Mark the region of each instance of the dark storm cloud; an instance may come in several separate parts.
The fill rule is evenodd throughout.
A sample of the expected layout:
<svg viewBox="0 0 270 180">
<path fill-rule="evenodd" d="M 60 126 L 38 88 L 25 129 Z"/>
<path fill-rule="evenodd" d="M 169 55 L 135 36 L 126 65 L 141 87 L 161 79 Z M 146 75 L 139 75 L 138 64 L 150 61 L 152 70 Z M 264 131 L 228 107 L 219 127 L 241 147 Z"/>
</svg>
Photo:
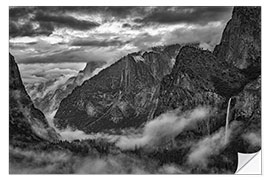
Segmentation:
<svg viewBox="0 0 270 180">
<path fill-rule="evenodd" d="M 48 7 L 9 7 L 10 33 L 10 48 L 19 59 L 20 63 L 34 63 L 38 62 L 43 63 L 76 62 L 88 62 L 94 60 L 102 60 L 107 61 L 116 60 L 128 53 L 155 46 L 179 43 L 200 42 L 202 46 L 211 49 L 220 41 L 221 34 L 226 22 L 231 16 L 232 7 L 161 7 L 148 7 L 144 6 L 138 7 L 126 7 L 122 6 L 108 7 L 67 6 L 59 7 L 52 6 Z M 30 41 L 36 41 L 36 44 L 26 44 Z"/>
<path fill-rule="evenodd" d="M 95 14 L 99 13 L 105 15 L 111 16 L 119 18 L 125 18 L 130 15 L 133 14 L 144 14 L 148 7 L 125 6 L 111 6 L 109 7 L 99 6 L 51 6 L 41 6 L 37 7 L 11 7 L 9 11 L 9 15 L 11 19 L 13 19 L 25 17 L 29 15 L 29 13 L 33 13 L 34 14 L 39 13 L 50 14 L 48 15 L 54 14 L 58 14 L 58 15 L 71 13 L 90 14 Z"/>
<path fill-rule="evenodd" d="M 44 35 L 48 36 L 49 35 L 53 32 L 54 28 L 50 23 L 40 23 L 40 27 L 35 29 L 32 23 L 29 22 L 27 23 L 22 24 L 22 25 L 12 21 L 10 21 L 9 26 L 9 35 L 11 38 L 16 37 L 28 36 L 32 37 L 33 36 Z"/>
<path fill-rule="evenodd" d="M 61 7 L 11 7 L 9 10 L 9 15 L 10 21 L 9 26 L 10 36 L 11 38 L 15 37 L 30 36 L 30 37 L 42 35 L 49 36 L 54 31 L 55 27 L 59 27 L 68 28 L 79 30 L 87 30 L 99 26 L 99 23 L 84 20 L 80 20 L 75 18 L 71 16 L 61 14 L 60 12 L 62 12 Z M 33 23 L 39 24 L 39 28 L 34 28 Z M 23 21 L 20 24 L 19 21 Z"/>
<path fill-rule="evenodd" d="M 28 17 L 29 13 L 31 13 L 33 9 L 29 7 L 23 7 L 17 8 L 11 7 L 9 10 L 9 18 L 14 20 L 18 20 L 19 18 L 23 18 Z"/>
<path fill-rule="evenodd" d="M 85 40 L 80 39 L 73 41 L 71 44 L 71 46 L 85 46 L 102 47 L 117 46 L 121 46 L 127 43 L 128 43 L 130 42 L 125 42 L 118 40 L 104 40 L 100 41 L 96 40 Z"/>
<path fill-rule="evenodd" d="M 65 13 L 67 14 L 71 12 L 76 13 L 93 14 L 100 13 L 104 15 L 107 15 L 120 18 L 126 18 L 127 16 L 136 15 L 134 21 L 135 22 L 145 22 L 168 23 L 175 23 L 179 22 L 194 23 L 198 23 L 201 21 L 204 23 L 208 21 L 212 21 L 221 20 L 225 16 L 229 14 L 233 7 L 194 7 L 182 7 L 178 6 L 172 7 L 167 7 L 159 6 L 161 7 L 127 6 L 112 6 L 108 7 L 96 6 L 64 6 L 60 7 L 52 6 L 47 7 L 22 7 L 10 8 L 9 13 L 11 19 L 21 18 L 29 15 L 29 13 L 38 14 L 38 13 L 50 15 L 55 14 L 60 16 Z M 47 17 L 50 19 L 62 22 L 67 20 L 60 17 L 60 20 L 56 20 L 55 17 Z"/>
<path fill-rule="evenodd" d="M 127 7 L 121 6 L 119 7 L 108 7 L 107 6 L 106 11 L 113 15 L 117 17 L 121 17 L 123 18 L 128 16 L 132 14 L 133 13 L 137 15 L 140 14 L 145 14 L 146 12 L 147 7 L 135 7 L 129 6 Z"/>
<path fill-rule="evenodd" d="M 151 26 L 152 23 L 161 24 L 175 24 L 179 23 L 196 24 L 204 25 L 210 22 L 226 20 L 232 9 L 232 7 L 164 7 L 147 7 L 125 6 L 98 7 L 90 6 L 68 6 L 58 7 L 53 6 L 49 7 L 11 7 L 9 11 L 10 21 L 10 37 L 23 36 L 28 36 L 49 35 L 54 31 L 55 27 L 69 28 L 77 30 L 86 30 L 97 27 L 101 24 L 95 22 L 77 19 L 75 17 L 69 16 L 69 13 L 93 15 L 98 14 L 102 14 L 106 18 L 102 20 L 105 22 L 112 17 L 116 18 L 115 20 L 124 19 L 128 17 L 134 17 L 133 22 L 136 24 L 131 24 L 124 22 L 122 26 L 124 28 L 138 29 L 147 26 Z M 38 29 L 34 29 L 32 23 L 37 22 L 40 26 Z M 18 20 L 23 20 L 24 24 L 18 24 Z"/>
<path fill-rule="evenodd" d="M 108 57 L 110 57 L 111 53 L 109 53 L 105 50 L 99 50 L 95 49 L 95 51 L 92 50 L 88 48 L 80 47 L 81 48 L 71 49 L 67 49 L 56 51 L 55 52 L 45 56 L 40 56 L 38 55 L 30 57 L 25 57 L 21 58 L 21 57 L 16 58 L 17 63 L 25 64 L 44 63 L 75 63 L 97 61 L 104 61 L 108 60 Z"/>
<path fill-rule="evenodd" d="M 71 16 L 57 15 L 51 15 L 43 13 L 37 13 L 34 19 L 34 20 L 42 23 L 47 22 L 47 23 L 51 23 L 59 27 L 68 27 L 74 29 L 81 30 L 85 30 L 93 28 L 99 26 L 99 24 L 95 22 L 87 21 L 83 20 L 79 20 Z"/>
<path fill-rule="evenodd" d="M 71 12 L 80 13 L 90 14 L 101 13 L 101 14 L 115 17 L 120 18 L 125 18 L 130 15 L 133 14 L 144 14 L 147 7 L 128 6 L 111 6 L 107 7 L 101 6 L 65 6 L 61 7 L 54 7 L 54 11 L 59 11 L 63 13 L 67 13 Z"/>
<path fill-rule="evenodd" d="M 152 12 L 151 12 L 142 19 L 135 19 L 134 22 L 141 23 L 150 23 L 171 24 L 182 23 L 193 24 L 197 24 L 204 25 L 210 22 L 216 21 L 220 21 L 224 20 L 224 18 L 229 15 L 233 7 L 160 7 L 158 8 L 154 8 Z"/>
<path fill-rule="evenodd" d="M 130 24 L 126 23 L 125 22 L 122 26 L 122 28 L 130 28 L 132 26 Z"/>
</svg>

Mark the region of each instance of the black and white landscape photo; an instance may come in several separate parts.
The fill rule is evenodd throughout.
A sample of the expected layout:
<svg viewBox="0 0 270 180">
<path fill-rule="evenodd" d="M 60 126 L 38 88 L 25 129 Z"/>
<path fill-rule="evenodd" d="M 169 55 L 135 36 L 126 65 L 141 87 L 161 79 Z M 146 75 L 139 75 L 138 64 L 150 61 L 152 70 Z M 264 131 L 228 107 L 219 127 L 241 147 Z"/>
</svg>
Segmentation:
<svg viewBox="0 0 270 180">
<path fill-rule="evenodd" d="M 215 7 L 159 6 L 155 7 L 145 6 L 47 6 L 9 6 L 9 174 L 235 174 L 238 164 L 238 153 L 255 153 L 261 150 L 261 7 L 231 7 L 223 6 Z"/>
</svg>

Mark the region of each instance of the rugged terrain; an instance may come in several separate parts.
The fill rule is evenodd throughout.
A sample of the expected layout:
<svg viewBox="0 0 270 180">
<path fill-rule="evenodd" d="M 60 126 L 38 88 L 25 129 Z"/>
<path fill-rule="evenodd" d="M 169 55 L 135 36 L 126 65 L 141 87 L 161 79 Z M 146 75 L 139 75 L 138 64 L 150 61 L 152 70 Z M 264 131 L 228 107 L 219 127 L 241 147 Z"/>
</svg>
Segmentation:
<svg viewBox="0 0 270 180">
<path fill-rule="evenodd" d="M 95 76 L 76 88 L 71 94 L 62 101 L 55 116 L 55 123 L 59 129 L 70 127 L 88 132 L 97 132 L 109 129 L 121 129 L 129 127 L 138 127 L 148 121 L 164 112 L 177 108 L 182 108 L 182 110 L 187 110 L 204 105 L 215 107 L 222 114 L 221 119 L 225 118 L 225 112 L 229 98 L 236 96 L 244 89 L 246 84 L 257 79 L 260 74 L 260 9 L 256 7 L 236 7 L 233 11 L 232 18 L 227 24 L 222 36 L 221 43 L 215 48 L 213 53 L 207 50 L 200 49 L 195 45 L 174 45 L 161 48 L 153 48 L 149 51 L 143 51 L 127 55 L 111 66 L 105 69 Z M 216 123 L 217 128 L 224 123 Z"/>
<path fill-rule="evenodd" d="M 261 7 L 235 7 L 233 10 L 233 14 L 226 27 L 223 33 L 222 38 L 220 44 L 216 46 L 213 53 L 219 60 L 227 62 L 240 69 L 250 78 L 256 78 L 260 74 L 261 66 Z"/>
<path fill-rule="evenodd" d="M 151 118 L 156 105 L 157 95 L 159 88 L 159 84 L 162 78 L 167 74 L 169 74 L 174 64 L 175 58 L 181 46 L 177 44 L 169 46 L 152 48 L 148 51 L 142 51 L 130 54 L 124 57 L 109 67 L 101 71 L 100 73 L 86 81 L 80 86 L 76 87 L 73 92 L 62 101 L 55 116 L 55 123 L 58 128 L 62 129 L 68 126 L 88 132 L 96 132 L 103 130 L 114 128 L 116 129 L 130 127 L 137 127 Z"/>
<path fill-rule="evenodd" d="M 225 126 L 226 110 L 230 97 L 232 100 L 230 106 L 230 120 L 232 124 L 238 124 L 238 128 L 234 129 L 234 143 L 238 145 L 240 152 L 256 152 L 260 147 L 260 142 L 261 116 L 260 111 L 261 107 L 260 64 L 261 60 L 260 43 L 260 9 L 256 7 L 236 7 L 233 11 L 232 19 L 228 23 L 225 29 L 221 40 L 221 44 L 215 48 L 214 53 L 193 47 L 183 47 L 177 56 L 175 65 L 171 73 L 163 78 L 161 85 L 158 101 L 158 105 L 154 115 L 157 116 L 169 110 L 180 108 L 183 110 L 191 109 L 198 106 L 210 106 L 216 109 L 218 115 L 202 122 L 196 127 L 191 130 L 181 134 L 178 138 L 185 139 L 200 138 L 214 132 L 220 128 Z M 258 143 L 252 144 L 250 140 L 253 138 Z"/>
<path fill-rule="evenodd" d="M 24 142 L 55 141 L 58 140 L 58 136 L 54 129 L 48 125 L 48 123 L 43 113 L 38 109 L 34 105 L 32 101 L 26 91 L 21 79 L 20 73 L 17 65 L 13 56 L 9 53 L 9 114 L 9 136 L 10 144 L 14 144 L 21 141 Z"/>
<path fill-rule="evenodd" d="M 222 36 L 220 44 L 216 46 L 213 52 L 199 48 L 197 44 L 163 46 L 129 54 L 76 87 L 72 87 L 71 93 L 62 100 L 54 120 L 57 127 L 63 130 L 70 127 L 74 130 L 78 129 L 91 134 L 92 139 L 71 141 L 57 141 L 57 135 L 54 130 L 50 128 L 42 112 L 36 108 L 28 95 L 22 82 L 18 68 L 13 56 L 10 55 L 10 148 L 10 171 L 16 173 L 20 172 L 33 173 L 235 173 L 237 166 L 237 152 L 252 153 L 261 149 L 261 49 L 260 45 L 261 27 L 260 7 L 235 7 L 231 19 L 227 24 Z M 84 71 L 94 71 L 86 67 Z M 71 84 L 77 81 L 73 78 Z M 103 132 L 112 132 L 109 135 Z"/>
</svg>

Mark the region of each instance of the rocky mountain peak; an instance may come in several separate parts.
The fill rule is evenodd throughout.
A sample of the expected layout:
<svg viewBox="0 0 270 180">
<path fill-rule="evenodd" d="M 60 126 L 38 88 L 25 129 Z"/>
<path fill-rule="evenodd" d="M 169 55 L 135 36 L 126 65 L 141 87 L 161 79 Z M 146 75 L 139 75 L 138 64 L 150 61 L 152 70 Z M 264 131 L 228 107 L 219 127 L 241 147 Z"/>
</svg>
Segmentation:
<svg viewBox="0 0 270 180">
<path fill-rule="evenodd" d="M 155 108 L 157 95 L 159 87 L 159 83 L 164 76 L 170 73 L 174 63 L 176 54 L 179 53 L 180 45 L 174 45 L 172 49 L 164 47 L 154 50 L 134 52 L 123 57 L 113 64 L 100 72 L 96 75 L 85 81 L 82 85 L 75 88 L 71 94 L 62 101 L 55 116 L 55 123 L 60 128 L 65 128 L 68 126 L 74 127 L 85 131 L 90 132 L 113 128 L 132 127 L 141 125 L 143 122 L 147 121 L 147 117 L 152 113 L 152 109 Z"/>
<path fill-rule="evenodd" d="M 179 135 L 179 139 L 189 137 L 189 139 L 201 137 L 211 133 L 225 125 L 224 121 L 228 100 L 232 98 L 231 109 L 232 116 L 231 120 L 241 124 L 238 128 L 235 140 L 235 148 L 241 148 L 241 152 L 251 152 L 260 149 L 260 145 L 256 146 L 252 146 L 243 139 L 244 134 L 250 132 L 256 134 L 260 134 L 260 123 L 261 119 L 260 110 L 261 99 L 260 92 L 260 9 L 256 7 L 236 7 L 233 11 L 232 19 L 228 23 L 223 33 L 222 39 L 220 44 L 216 46 L 214 53 L 190 46 L 184 46 L 180 51 L 176 59 L 176 62 L 170 74 L 165 76 L 161 82 L 157 108 L 155 109 L 154 117 L 173 109 L 179 108 L 184 111 L 190 109 L 200 106 L 208 106 L 216 108 L 216 112 L 218 116 L 211 118 L 193 127 L 193 129 Z"/>
<path fill-rule="evenodd" d="M 251 70 L 260 74 L 261 54 L 261 11 L 260 7 L 235 7 L 233 10 L 232 17 L 229 22 L 228 22 L 224 31 L 222 37 L 220 44 L 215 47 L 214 52 L 218 60 L 227 62 L 242 70 L 246 70 L 247 74 Z"/>
<path fill-rule="evenodd" d="M 223 100 L 241 91 L 241 89 L 247 80 L 236 67 L 231 66 L 226 62 L 217 61 L 216 57 L 208 50 L 204 50 L 195 46 L 183 46 L 181 49 L 176 59 L 176 62 L 170 74 L 164 77 L 161 83 L 158 109 L 157 107 L 156 115 L 175 108 L 182 107 L 186 109 L 194 108 L 200 105 L 218 104 L 218 101 Z"/>
</svg>

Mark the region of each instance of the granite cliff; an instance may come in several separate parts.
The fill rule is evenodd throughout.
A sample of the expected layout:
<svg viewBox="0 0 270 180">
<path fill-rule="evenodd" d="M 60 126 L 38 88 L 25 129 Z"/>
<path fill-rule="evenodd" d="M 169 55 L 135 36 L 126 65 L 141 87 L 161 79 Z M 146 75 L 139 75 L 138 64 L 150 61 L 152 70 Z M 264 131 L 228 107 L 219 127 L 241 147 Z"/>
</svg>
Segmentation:
<svg viewBox="0 0 270 180">
<path fill-rule="evenodd" d="M 34 105 L 29 95 L 28 95 L 22 82 L 19 70 L 14 58 L 10 53 L 9 55 L 9 136 L 10 144 L 15 144 L 21 142 L 29 142 L 34 143 L 32 142 L 51 141 L 57 141 L 58 135 L 53 128 L 50 127 L 43 113 L 38 109 Z"/>
</svg>

